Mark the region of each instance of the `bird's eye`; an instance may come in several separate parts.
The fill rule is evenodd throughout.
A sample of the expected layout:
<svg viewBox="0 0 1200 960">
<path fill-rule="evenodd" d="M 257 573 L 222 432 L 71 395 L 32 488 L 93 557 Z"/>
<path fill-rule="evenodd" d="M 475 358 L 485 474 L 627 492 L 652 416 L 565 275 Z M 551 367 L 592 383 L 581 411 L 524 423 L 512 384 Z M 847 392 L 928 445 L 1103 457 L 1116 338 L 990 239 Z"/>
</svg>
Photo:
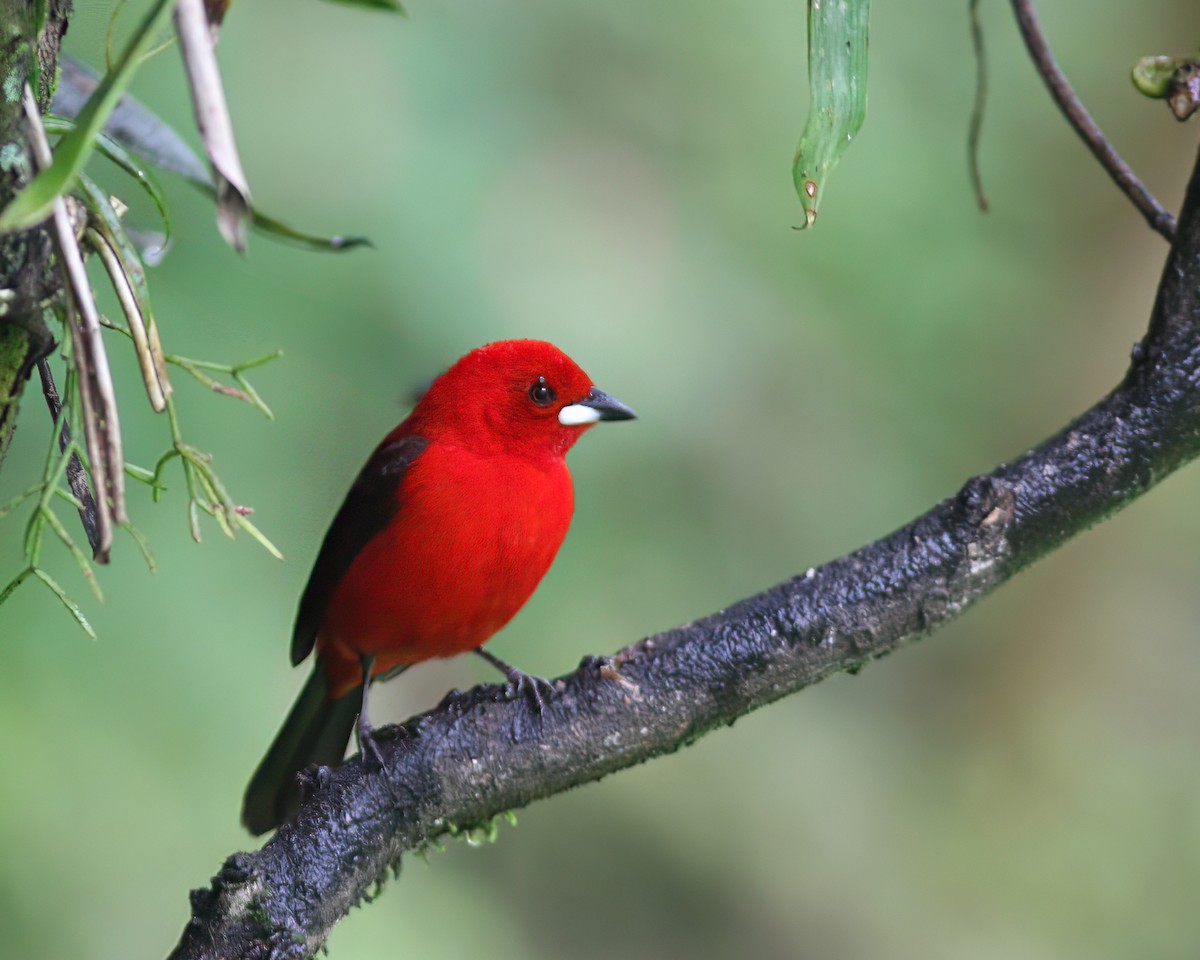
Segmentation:
<svg viewBox="0 0 1200 960">
<path fill-rule="evenodd" d="M 533 402 L 541 406 L 547 406 L 555 400 L 555 392 L 548 384 L 545 377 L 541 376 L 537 380 L 529 389 L 529 395 Z"/>
</svg>

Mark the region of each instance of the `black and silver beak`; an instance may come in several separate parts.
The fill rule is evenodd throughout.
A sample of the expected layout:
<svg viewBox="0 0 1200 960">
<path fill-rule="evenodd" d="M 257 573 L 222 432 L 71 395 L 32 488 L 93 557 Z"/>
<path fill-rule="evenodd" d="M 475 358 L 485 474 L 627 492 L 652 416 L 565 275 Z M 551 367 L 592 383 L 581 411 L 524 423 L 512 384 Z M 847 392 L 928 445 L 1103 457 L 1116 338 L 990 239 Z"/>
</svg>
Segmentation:
<svg viewBox="0 0 1200 960">
<path fill-rule="evenodd" d="M 558 418 L 560 423 L 567 426 L 585 425 L 607 420 L 625 420 L 636 419 L 636 413 L 622 402 L 598 389 L 593 387 L 583 400 L 563 407 L 559 412 Z"/>
</svg>

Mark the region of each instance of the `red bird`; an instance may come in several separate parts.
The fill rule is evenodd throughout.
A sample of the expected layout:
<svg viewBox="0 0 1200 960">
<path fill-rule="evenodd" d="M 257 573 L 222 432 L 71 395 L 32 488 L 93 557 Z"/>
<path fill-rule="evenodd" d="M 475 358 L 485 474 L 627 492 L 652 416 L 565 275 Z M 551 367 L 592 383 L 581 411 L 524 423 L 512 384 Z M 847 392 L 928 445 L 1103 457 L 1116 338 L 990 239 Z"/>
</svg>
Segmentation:
<svg viewBox="0 0 1200 960">
<path fill-rule="evenodd" d="M 506 673 L 513 696 L 525 689 L 541 705 L 537 682 L 479 647 L 516 615 L 546 573 L 565 536 L 573 513 L 573 484 L 563 457 L 583 432 L 598 421 L 633 419 L 634 411 L 599 390 L 572 360 L 548 342 L 522 340 L 491 343 L 464 356 L 430 386 L 408 418 L 383 439 L 359 474 L 326 535 L 299 606 L 291 644 L 293 665 L 317 650 L 313 672 L 246 790 L 242 820 L 255 835 L 276 827 L 296 809 L 299 793 L 296 774 L 310 764 L 335 765 L 342 760 L 357 715 L 360 747 L 378 758 L 366 713 L 367 687 L 416 663 L 473 650 Z"/>
</svg>

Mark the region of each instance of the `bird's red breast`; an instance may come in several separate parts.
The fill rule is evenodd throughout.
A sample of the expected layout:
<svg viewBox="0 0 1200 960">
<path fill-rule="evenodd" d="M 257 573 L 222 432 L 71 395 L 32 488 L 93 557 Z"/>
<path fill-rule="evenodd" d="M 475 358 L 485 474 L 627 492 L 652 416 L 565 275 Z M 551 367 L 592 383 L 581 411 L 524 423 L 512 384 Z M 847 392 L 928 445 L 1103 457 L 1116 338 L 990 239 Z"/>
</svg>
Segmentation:
<svg viewBox="0 0 1200 960">
<path fill-rule="evenodd" d="M 385 673 L 401 665 L 454 655 L 478 647 L 516 615 L 548 570 L 567 532 L 574 506 L 571 477 L 561 456 L 530 457 L 502 454 L 481 456 L 452 444 L 433 440 L 408 469 L 395 495 L 402 504 L 394 520 L 372 539 L 350 565 L 334 591 L 316 643 L 330 681 L 330 697 L 338 697 L 361 682 L 360 656 L 375 656 L 375 674 Z"/>
</svg>

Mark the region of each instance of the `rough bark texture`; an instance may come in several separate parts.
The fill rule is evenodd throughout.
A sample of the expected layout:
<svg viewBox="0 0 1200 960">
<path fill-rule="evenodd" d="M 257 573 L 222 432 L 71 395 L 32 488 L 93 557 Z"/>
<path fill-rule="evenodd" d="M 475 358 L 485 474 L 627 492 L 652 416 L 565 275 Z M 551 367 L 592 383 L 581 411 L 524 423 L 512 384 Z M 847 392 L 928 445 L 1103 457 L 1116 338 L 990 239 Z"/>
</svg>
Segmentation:
<svg viewBox="0 0 1200 960">
<path fill-rule="evenodd" d="M 232 855 L 208 888 L 192 892 L 192 916 L 173 958 L 302 957 L 317 952 L 334 924 L 404 856 L 454 830 L 484 827 L 498 814 L 687 745 L 705 732 L 839 671 L 854 670 L 943 625 L 1026 566 L 1134 499 L 1200 451 L 1200 170 L 1194 171 L 1146 337 L 1136 348 L 1126 379 L 1107 397 L 1055 435 L 1017 460 L 967 482 L 959 493 L 888 537 L 692 624 L 642 640 L 608 660 L 586 659 L 578 671 L 558 681 L 558 692 L 540 717 L 525 700 L 506 702 L 492 685 L 450 695 L 438 708 L 382 735 L 386 772 L 365 768 L 359 758 L 310 776 L 303 809 L 261 851 Z"/>
<path fill-rule="evenodd" d="M 71 7 L 70 0 L 36 3 L 29 0 L 0 0 L 0 149 L 0 208 L 7 204 L 19 187 L 29 180 L 33 166 L 22 110 L 22 90 L 27 81 L 33 88 L 44 111 L 48 107 L 56 73 L 59 45 L 66 30 Z M 13 434 L 20 397 L 34 364 L 50 350 L 54 340 L 44 321 L 45 305 L 61 297 L 62 282 L 50 269 L 51 245 L 46 231 L 40 228 L 0 237 L 0 439 L 0 463 L 1 467 Z"/>
</svg>

